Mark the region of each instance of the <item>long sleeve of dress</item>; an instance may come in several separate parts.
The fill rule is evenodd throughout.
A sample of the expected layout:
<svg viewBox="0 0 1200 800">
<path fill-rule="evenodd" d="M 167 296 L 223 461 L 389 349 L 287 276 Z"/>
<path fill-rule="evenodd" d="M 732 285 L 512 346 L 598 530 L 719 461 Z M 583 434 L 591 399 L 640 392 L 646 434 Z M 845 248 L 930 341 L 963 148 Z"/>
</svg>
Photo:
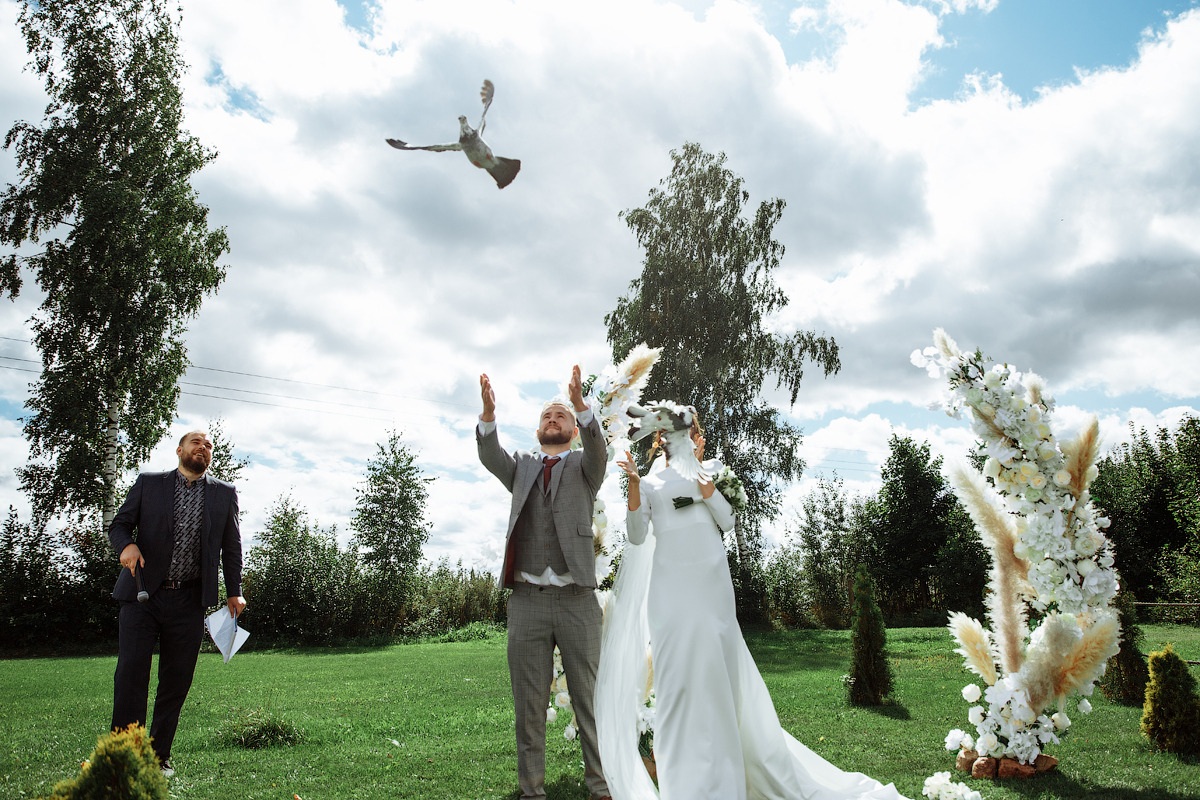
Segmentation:
<svg viewBox="0 0 1200 800">
<path fill-rule="evenodd" d="M 711 513 L 715 522 L 722 533 L 728 533 L 734 526 L 734 513 L 727 499 L 718 491 L 714 491 L 711 497 L 702 500 Z"/>
<path fill-rule="evenodd" d="M 704 503 L 709 510 L 716 524 L 722 533 L 728 533 L 734 526 L 734 513 L 728 500 L 718 491 L 714 490 L 711 497 L 702 499 Z M 723 468 L 722 464 L 717 458 L 704 462 L 705 469 L 715 478 Z"/>
<path fill-rule="evenodd" d="M 641 504 L 638 509 L 628 510 L 626 522 L 628 541 L 635 545 L 641 545 L 647 537 L 650 517 L 650 496 L 644 485 L 641 490 Z"/>
</svg>

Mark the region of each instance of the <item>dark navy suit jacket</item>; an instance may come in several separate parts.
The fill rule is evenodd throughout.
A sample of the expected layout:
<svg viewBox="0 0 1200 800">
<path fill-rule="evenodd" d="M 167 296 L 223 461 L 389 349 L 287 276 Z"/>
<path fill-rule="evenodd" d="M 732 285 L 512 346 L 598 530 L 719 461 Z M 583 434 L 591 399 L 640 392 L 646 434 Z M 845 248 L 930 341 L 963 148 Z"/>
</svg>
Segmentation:
<svg viewBox="0 0 1200 800">
<path fill-rule="evenodd" d="M 114 519 L 108 533 L 111 545 L 118 554 L 131 543 L 137 544 L 145 560 L 143 579 L 147 592 L 153 595 L 165 579 L 171 562 L 174 539 L 173 517 L 176 470 L 166 472 L 144 473 L 139 475 Z M 222 562 L 227 596 L 241 596 L 242 559 L 237 494 L 234 485 L 205 475 L 204 511 L 201 539 L 200 580 L 204 607 L 215 606 L 218 601 L 218 561 Z M 132 574 L 123 567 L 113 592 L 114 599 L 127 602 L 136 602 L 137 590 Z"/>
</svg>

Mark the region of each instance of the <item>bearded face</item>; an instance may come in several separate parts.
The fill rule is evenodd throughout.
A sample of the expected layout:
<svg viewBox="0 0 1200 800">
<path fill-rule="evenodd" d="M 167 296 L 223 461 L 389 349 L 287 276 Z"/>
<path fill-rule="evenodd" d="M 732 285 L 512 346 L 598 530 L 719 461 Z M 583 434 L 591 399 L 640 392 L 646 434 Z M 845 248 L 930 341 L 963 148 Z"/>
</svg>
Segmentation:
<svg viewBox="0 0 1200 800">
<path fill-rule="evenodd" d="M 213 445 L 206 435 L 198 431 L 187 436 L 177 450 L 180 466 L 194 474 L 201 475 L 207 470 L 211 463 Z"/>
<path fill-rule="evenodd" d="M 564 407 L 557 405 L 551 405 L 543 411 L 536 437 L 541 445 L 569 445 L 574 435 L 576 425 L 575 418 Z"/>
</svg>

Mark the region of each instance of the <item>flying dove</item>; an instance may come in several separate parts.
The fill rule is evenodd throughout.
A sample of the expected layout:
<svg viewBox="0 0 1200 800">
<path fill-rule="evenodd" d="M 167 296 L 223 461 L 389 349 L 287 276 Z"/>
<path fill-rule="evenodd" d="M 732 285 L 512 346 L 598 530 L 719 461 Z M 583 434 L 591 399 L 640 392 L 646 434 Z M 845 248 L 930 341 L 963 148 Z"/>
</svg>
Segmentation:
<svg viewBox="0 0 1200 800">
<path fill-rule="evenodd" d="M 629 439 L 635 442 L 660 431 L 662 444 L 672 467 L 684 478 L 709 481 L 710 477 L 695 455 L 695 445 L 691 439 L 691 428 L 697 412 L 693 406 L 683 406 L 667 401 L 660 401 L 646 406 L 630 405 L 627 412 L 634 420 L 629 432 Z"/>
<path fill-rule="evenodd" d="M 510 184 L 515 178 L 520 169 L 521 164 L 519 160 L 495 156 L 489 146 L 482 139 L 487 111 L 492 102 L 494 94 L 494 84 L 489 80 L 484 80 L 480 95 L 483 105 L 483 110 L 477 130 L 471 128 L 465 115 L 459 115 L 460 135 L 457 143 L 423 146 L 411 146 L 399 139 L 385 139 L 390 146 L 402 150 L 453 151 L 462 151 L 474 166 L 487 170 L 496 182 L 498 188 L 502 189 Z"/>
</svg>

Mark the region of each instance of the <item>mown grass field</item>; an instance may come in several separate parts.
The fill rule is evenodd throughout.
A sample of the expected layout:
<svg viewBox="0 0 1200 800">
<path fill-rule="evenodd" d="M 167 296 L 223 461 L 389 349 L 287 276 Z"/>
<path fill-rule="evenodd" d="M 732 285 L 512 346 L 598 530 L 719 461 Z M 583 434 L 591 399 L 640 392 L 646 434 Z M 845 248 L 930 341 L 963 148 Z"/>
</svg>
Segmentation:
<svg viewBox="0 0 1200 800">
<path fill-rule="evenodd" d="M 175 744 L 172 796 L 180 798 L 314 800 L 338 798 L 517 798 L 514 740 L 503 636 L 474 642 L 412 644 L 380 648 L 246 652 L 224 665 L 216 654 L 202 654 Z M 969 728 L 959 689 L 970 680 L 944 629 L 894 629 L 888 639 L 897 679 L 896 704 L 871 711 L 847 705 L 840 678 L 848 669 L 849 633 L 817 631 L 751 634 L 748 639 L 785 727 L 809 746 L 844 769 L 866 772 L 918 799 L 925 777 L 953 767 L 952 754 L 943 749 L 942 740 L 950 727 Z M 31 798 L 48 792 L 55 782 L 74 774 L 110 721 L 114 657 L 0 660 L 0 798 Z M 986 797 L 1037 800 L 1064 798 L 1175 800 L 1200 797 L 1200 764 L 1153 751 L 1137 730 L 1141 710 L 1112 705 L 1097 692 L 1090 716 L 1067 709 L 1075 725 L 1063 743 L 1050 751 L 1061 759 L 1060 771 L 1028 781 L 966 781 Z M 549 735 L 547 777 L 549 798 L 586 800 L 578 744 L 563 740 L 561 719 Z M 251 751 L 224 741 L 221 733 L 255 711 L 298 725 L 305 737 L 296 744 Z M 1170 641 L 1184 658 L 1200 661 L 1200 628 L 1143 625 L 1147 652 Z"/>
</svg>

